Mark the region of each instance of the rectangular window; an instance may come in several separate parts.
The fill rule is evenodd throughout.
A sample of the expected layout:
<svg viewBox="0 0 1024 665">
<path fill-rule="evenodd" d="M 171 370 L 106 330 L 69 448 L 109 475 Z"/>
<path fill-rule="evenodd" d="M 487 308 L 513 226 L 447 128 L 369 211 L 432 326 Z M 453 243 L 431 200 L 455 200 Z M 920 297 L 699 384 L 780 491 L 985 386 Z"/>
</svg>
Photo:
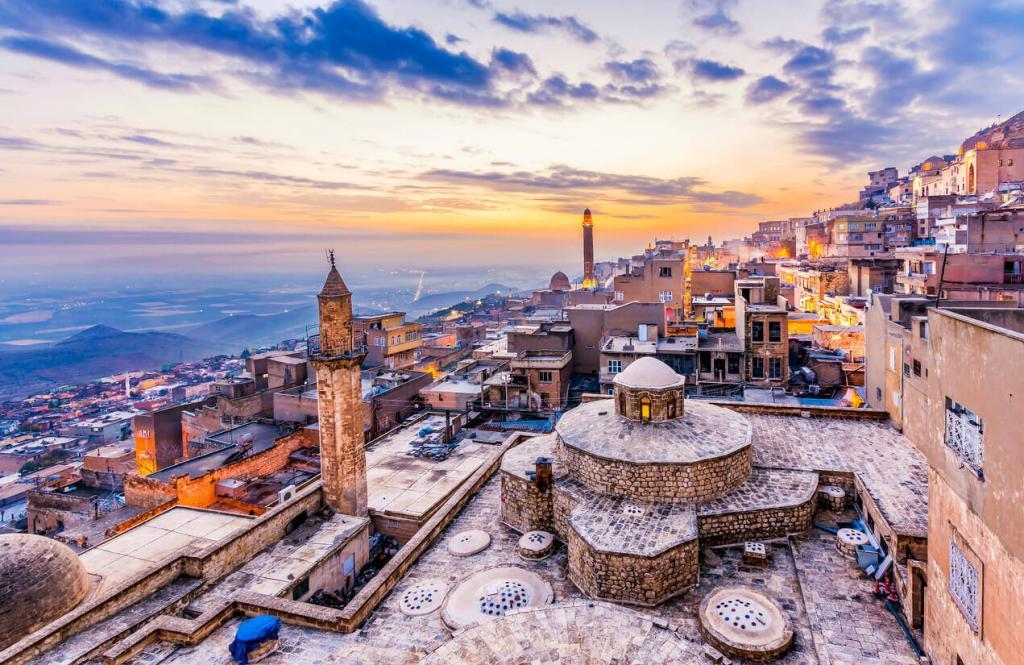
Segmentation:
<svg viewBox="0 0 1024 665">
<path fill-rule="evenodd" d="M 922 372 L 922 366 L 920 361 L 916 359 L 912 360 L 913 370 L 913 375 L 920 377 Z"/>
<path fill-rule="evenodd" d="M 774 357 L 769 359 L 769 378 L 774 379 L 780 379 L 782 376 L 782 359 L 780 358 Z"/>
<path fill-rule="evenodd" d="M 740 370 L 739 369 L 739 356 L 735 355 L 729 355 L 727 361 L 727 370 L 729 374 L 738 374 Z"/>
<path fill-rule="evenodd" d="M 969 556 L 957 545 L 955 533 L 950 541 L 949 554 L 949 592 L 973 631 L 978 632 L 980 628 L 981 590 L 979 570 L 972 563 L 973 556 Z"/>
<path fill-rule="evenodd" d="M 672 277 L 672 267 L 664 266 L 659 268 L 659 277 L 665 278 L 666 277 Z"/>
<path fill-rule="evenodd" d="M 909 363 L 903 363 L 903 375 L 907 377 L 911 376 L 910 375 L 910 367 Z"/>
<path fill-rule="evenodd" d="M 550 371 L 541 371 L 538 373 L 539 377 L 539 381 L 543 383 L 551 383 L 553 380 L 553 373 Z"/>
<path fill-rule="evenodd" d="M 764 323 L 759 321 L 751 323 L 751 342 L 764 342 Z"/>
<path fill-rule="evenodd" d="M 607 363 L 607 368 L 609 373 L 617 373 L 622 371 L 622 360 L 609 360 Z"/>
<path fill-rule="evenodd" d="M 781 322 L 773 321 L 769 323 L 769 342 L 781 342 Z"/>
<path fill-rule="evenodd" d="M 615 301 L 616 301 L 620 302 L 624 300 L 624 293 L 621 291 L 615 291 Z"/>
<path fill-rule="evenodd" d="M 751 374 L 753 379 L 764 379 L 764 359 L 759 357 L 753 357 L 751 363 Z"/>
<path fill-rule="evenodd" d="M 959 458 L 964 462 L 981 478 L 982 474 L 984 457 L 984 429 L 982 419 L 962 405 L 946 397 L 945 445 L 954 451 Z"/>
<path fill-rule="evenodd" d="M 673 291 L 660 291 L 659 296 L 661 303 L 671 302 L 673 299 Z"/>
</svg>

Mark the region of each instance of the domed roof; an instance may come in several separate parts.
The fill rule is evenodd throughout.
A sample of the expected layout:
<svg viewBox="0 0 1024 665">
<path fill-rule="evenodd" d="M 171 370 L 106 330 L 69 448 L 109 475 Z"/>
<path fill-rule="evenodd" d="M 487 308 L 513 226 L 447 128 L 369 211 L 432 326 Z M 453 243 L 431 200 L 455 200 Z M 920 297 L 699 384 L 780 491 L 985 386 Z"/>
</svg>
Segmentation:
<svg viewBox="0 0 1024 665">
<path fill-rule="evenodd" d="M 552 275 L 549 284 L 549 290 L 570 290 L 571 286 L 570 281 L 566 274 L 560 271 L 558 271 Z"/>
<path fill-rule="evenodd" d="M 0 536 L 0 616 L 4 619 L 0 624 L 0 650 L 63 615 L 75 607 L 86 595 L 89 585 L 87 572 L 75 553 L 66 545 L 39 535 L 12 534 Z"/>
<path fill-rule="evenodd" d="M 633 362 L 615 377 L 613 382 L 618 385 L 634 388 L 650 388 L 657 389 L 675 386 L 683 384 L 684 378 L 673 370 L 665 363 L 653 357 L 647 356 Z"/>
</svg>

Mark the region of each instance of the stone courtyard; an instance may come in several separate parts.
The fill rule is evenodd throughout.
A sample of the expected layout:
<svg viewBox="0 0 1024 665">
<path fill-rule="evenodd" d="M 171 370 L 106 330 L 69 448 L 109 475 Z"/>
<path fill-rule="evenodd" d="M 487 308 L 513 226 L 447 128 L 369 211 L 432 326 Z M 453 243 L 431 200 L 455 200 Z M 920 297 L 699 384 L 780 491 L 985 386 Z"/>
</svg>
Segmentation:
<svg viewBox="0 0 1024 665">
<path fill-rule="evenodd" d="M 792 649 L 777 662 L 787 665 L 898 665 L 918 662 L 896 622 L 873 593 L 873 586 L 851 560 L 836 550 L 833 535 L 816 528 L 801 536 L 770 543 L 768 567 L 745 565 L 742 560 L 742 546 L 713 549 L 719 561 L 703 561 L 698 587 L 660 606 L 637 611 L 669 626 L 681 640 L 692 643 L 693 663 L 705 663 L 696 612 L 703 595 L 723 582 L 743 584 L 767 590 L 781 603 L 797 634 Z M 453 637 L 443 625 L 437 612 L 419 617 L 405 616 L 398 607 L 403 592 L 420 581 L 433 578 L 446 579 L 452 587 L 474 572 L 501 566 L 517 566 L 537 572 L 553 586 L 556 603 L 588 600 L 566 577 L 566 548 L 560 544 L 549 559 L 526 562 L 515 553 L 519 535 L 500 523 L 500 480 L 493 477 L 355 634 L 343 634 L 284 624 L 281 633 L 281 650 L 262 662 L 272 665 L 301 662 L 415 664 Z M 164 643 L 153 645 L 131 662 L 138 664 L 229 665 L 228 647 L 238 624 L 238 619 L 228 622 L 196 647 L 177 647 Z M 454 534 L 470 529 L 483 529 L 492 536 L 490 548 L 464 559 L 448 553 L 446 543 Z M 852 519 L 852 513 L 835 514 L 822 511 L 817 518 L 824 523 Z M 597 625 L 595 631 L 618 630 L 618 626 Z"/>
</svg>

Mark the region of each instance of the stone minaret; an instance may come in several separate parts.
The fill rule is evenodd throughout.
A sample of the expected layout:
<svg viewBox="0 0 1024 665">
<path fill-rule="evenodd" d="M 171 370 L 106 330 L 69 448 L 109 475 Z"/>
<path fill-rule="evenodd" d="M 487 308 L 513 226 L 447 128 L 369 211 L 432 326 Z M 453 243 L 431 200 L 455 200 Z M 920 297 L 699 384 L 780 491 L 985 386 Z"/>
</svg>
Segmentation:
<svg viewBox="0 0 1024 665">
<path fill-rule="evenodd" d="M 596 287 L 596 282 L 594 270 L 593 224 L 592 219 L 591 212 L 588 207 L 584 212 L 583 225 L 583 255 L 584 259 L 583 266 L 584 270 L 583 277 L 583 288 L 592 288 Z"/>
<path fill-rule="evenodd" d="M 316 370 L 318 399 L 322 481 L 325 502 L 336 512 L 354 516 L 367 516 L 367 486 L 360 370 L 364 354 L 361 346 L 354 346 L 351 294 L 335 266 L 333 250 L 330 254 L 330 271 L 318 297 L 320 326 L 319 343 L 310 343 L 309 356 Z"/>
</svg>

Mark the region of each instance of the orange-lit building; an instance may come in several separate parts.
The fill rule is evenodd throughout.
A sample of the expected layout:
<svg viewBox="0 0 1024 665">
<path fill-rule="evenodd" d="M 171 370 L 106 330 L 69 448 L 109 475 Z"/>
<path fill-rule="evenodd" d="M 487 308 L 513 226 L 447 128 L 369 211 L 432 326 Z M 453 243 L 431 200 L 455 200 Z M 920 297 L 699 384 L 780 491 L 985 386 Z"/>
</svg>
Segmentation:
<svg viewBox="0 0 1024 665">
<path fill-rule="evenodd" d="M 406 321 L 406 314 L 402 312 L 393 312 L 385 314 L 354 317 L 354 329 L 357 340 L 361 339 L 366 348 L 366 363 L 371 364 L 378 364 L 391 369 L 401 369 L 413 367 L 418 358 L 418 352 L 422 345 L 422 324 Z"/>
</svg>

